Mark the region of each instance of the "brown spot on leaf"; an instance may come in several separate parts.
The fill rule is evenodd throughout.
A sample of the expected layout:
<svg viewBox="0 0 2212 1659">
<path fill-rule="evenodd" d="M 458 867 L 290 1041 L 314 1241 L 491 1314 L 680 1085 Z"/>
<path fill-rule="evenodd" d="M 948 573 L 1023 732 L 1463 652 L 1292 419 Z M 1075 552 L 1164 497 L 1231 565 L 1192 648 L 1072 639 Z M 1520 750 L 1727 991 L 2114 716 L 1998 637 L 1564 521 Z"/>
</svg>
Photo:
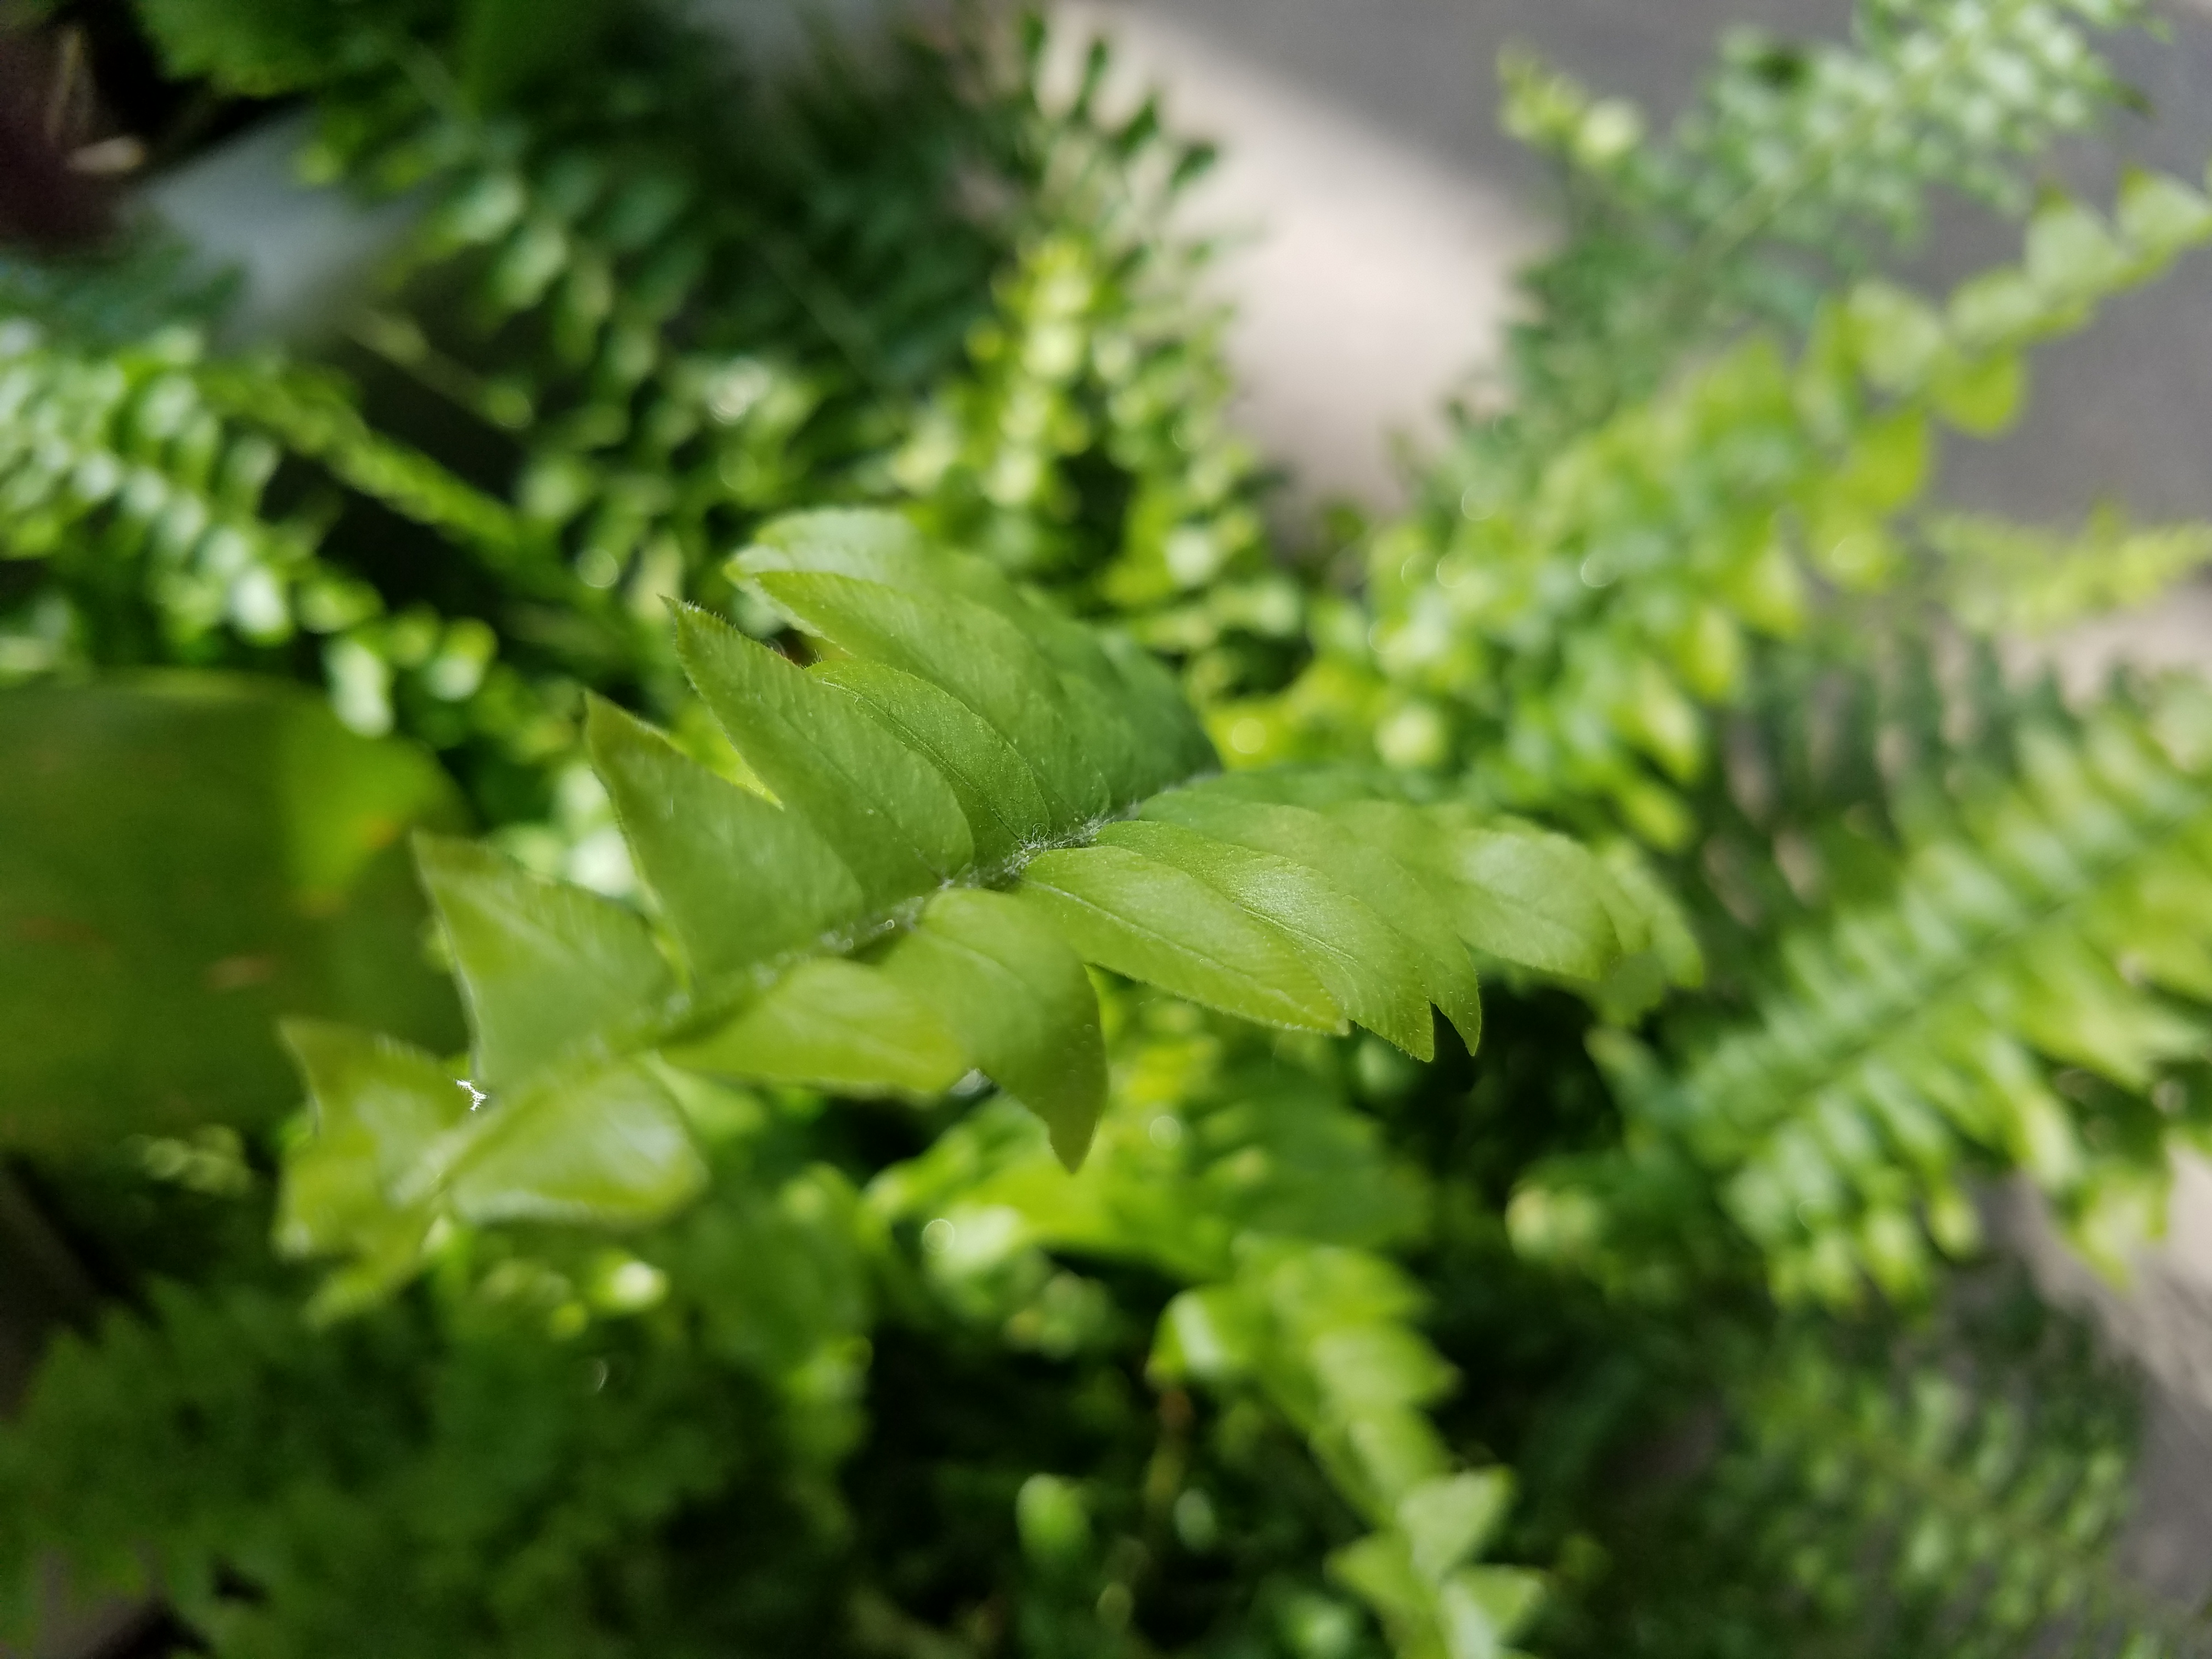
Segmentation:
<svg viewBox="0 0 2212 1659">
<path fill-rule="evenodd" d="M 204 988 L 213 993 L 227 993 L 265 983 L 274 977 L 279 965 L 275 957 L 243 955 L 222 959 L 210 964 L 204 975 Z"/>
</svg>

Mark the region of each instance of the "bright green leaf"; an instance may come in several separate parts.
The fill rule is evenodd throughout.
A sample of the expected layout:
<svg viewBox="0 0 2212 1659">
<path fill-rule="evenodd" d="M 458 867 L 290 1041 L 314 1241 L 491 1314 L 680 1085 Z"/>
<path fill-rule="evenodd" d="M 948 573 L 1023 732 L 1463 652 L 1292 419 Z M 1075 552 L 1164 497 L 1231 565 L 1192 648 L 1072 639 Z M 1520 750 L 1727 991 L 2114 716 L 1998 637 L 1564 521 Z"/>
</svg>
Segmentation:
<svg viewBox="0 0 2212 1659">
<path fill-rule="evenodd" d="M 740 754 L 782 803 L 810 823 L 856 877 L 869 906 L 882 910 L 928 890 L 964 869 L 974 854 L 966 820 L 951 787 L 926 760 L 894 738 L 844 695 L 703 611 L 686 608 L 678 613 L 678 649 L 691 679 Z"/>
<path fill-rule="evenodd" d="M 1057 828 L 1033 774 L 1002 736 L 965 705 L 930 683 L 878 663 L 842 658 L 817 668 L 817 677 L 851 693 L 875 714 L 899 740 L 933 763 L 957 793 L 970 828 L 977 861 L 987 868 L 1002 866 L 1018 854 L 1051 841 Z"/>
<path fill-rule="evenodd" d="M 1085 960 L 1230 1013 L 1269 1024 L 1328 1031 L 1345 1030 L 1342 1015 L 1322 987 L 1282 936 L 1195 877 L 1121 848 L 1097 847 L 1044 853 L 1029 864 L 1018 896 L 1048 918 Z"/>
<path fill-rule="evenodd" d="M 1498 959 L 1544 972 L 1591 981 L 1601 980 L 1621 955 L 1621 940 L 1606 898 L 1611 878 L 1585 849 L 1562 836 L 1488 828 L 1472 811 L 1439 809 L 1419 814 L 1389 803 L 1346 805 L 1334 814 L 1353 835 L 1392 852 L 1420 875 L 1450 927 L 1475 948 Z"/>
<path fill-rule="evenodd" d="M 1414 1565 L 1424 1578 L 1435 1584 L 1480 1552 L 1492 1540 L 1512 1498 L 1512 1476 L 1504 1469 L 1492 1468 L 1448 1476 L 1415 1487 L 1399 1501 L 1396 1519 L 1409 1544 Z"/>
<path fill-rule="evenodd" d="M 576 887 L 543 880 L 484 847 L 450 839 L 424 836 L 417 843 L 418 863 L 441 918 L 471 1017 L 477 1081 L 500 1091 L 523 1082 L 550 1062 L 657 1012 L 673 988 L 673 979 L 643 920 L 617 903 Z"/>
<path fill-rule="evenodd" d="M 931 902 L 916 928 L 901 939 L 884 962 L 883 970 L 922 1002 L 933 1006 L 979 1068 L 1046 1121 L 1056 1153 L 1071 1170 L 1081 1164 L 1106 1096 L 1106 1064 L 1096 994 L 1080 960 L 1036 912 L 1001 894 L 970 889 L 950 890 Z"/>
<path fill-rule="evenodd" d="M 1204 787 L 1162 795 L 1146 805 L 1146 817 L 1172 821 L 1215 838 L 1290 860 L 1354 898 L 1396 936 L 1396 956 L 1409 966 L 1424 995 L 1445 1012 L 1471 1051 L 1479 1045 L 1481 1025 L 1480 988 L 1464 943 L 1438 912 L 1432 892 L 1393 849 L 1366 840 L 1329 817 L 1304 807 L 1233 800 Z M 1423 814 L 1413 821 L 1427 832 L 1431 821 Z"/>
<path fill-rule="evenodd" d="M 465 1128 L 446 1161 L 446 1193 L 458 1214 L 477 1223 L 527 1220 L 606 1225 L 641 1224 L 661 1218 L 695 1198 L 706 1182 L 706 1170 L 676 1102 L 648 1070 L 636 1064 L 621 1063 L 564 1073 L 506 1100 L 494 1097 Z"/>
<path fill-rule="evenodd" d="M 1279 931 L 1348 1016 L 1421 1060 L 1433 1058 L 1434 1042 L 1430 1003 L 1413 952 L 1372 910 L 1304 866 L 1199 834 L 1176 823 L 1139 822 L 1109 825 L 1099 836 L 1100 846 L 1121 848 L 1194 876 Z"/>
<path fill-rule="evenodd" d="M 276 1234 L 281 1248 L 298 1255 L 359 1248 L 364 1232 L 373 1237 L 393 1224 L 392 1195 L 441 1134 L 465 1118 L 472 1096 L 429 1054 L 391 1040 L 319 1020 L 287 1021 L 283 1033 L 305 1080 L 314 1116 L 312 1139 L 288 1162 Z M 427 1224 L 427 1216 L 412 1220 L 416 1237 Z"/>
<path fill-rule="evenodd" d="M 1001 617 L 957 597 L 908 592 L 842 576 L 780 572 L 760 578 L 763 589 L 807 629 L 857 656 L 889 665 L 948 691 L 1000 733 L 1030 769 L 1059 821 L 1073 824 L 1105 815 L 1116 803 L 1093 744 L 1086 744 L 1071 716 L 1059 678 L 1024 635 Z M 1123 747 L 1134 741 L 1123 732 Z"/>
<path fill-rule="evenodd" d="M 663 915 L 696 974 L 710 979 L 811 945 L 863 912 L 863 895 L 851 872 L 804 818 L 717 776 L 676 750 L 664 738 L 611 705 L 594 702 L 587 728 L 594 767 L 613 798 L 634 860 L 660 902 Z"/>
</svg>

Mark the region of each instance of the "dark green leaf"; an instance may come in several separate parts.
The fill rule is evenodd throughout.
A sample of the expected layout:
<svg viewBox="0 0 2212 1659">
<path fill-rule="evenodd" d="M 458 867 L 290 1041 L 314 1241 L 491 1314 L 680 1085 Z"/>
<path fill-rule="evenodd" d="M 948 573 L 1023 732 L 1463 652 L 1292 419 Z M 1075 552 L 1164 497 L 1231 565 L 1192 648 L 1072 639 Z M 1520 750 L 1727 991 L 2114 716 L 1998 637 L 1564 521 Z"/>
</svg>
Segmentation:
<svg viewBox="0 0 2212 1659">
<path fill-rule="evenodd" d="M 0 692 L 0 1142 L 51 1146 L 106 1144 L 120 1134 L 212 1121 L 264 1123 L 297 1103 L 296 1079 L 275 1036 L 278 1019 L 292 1014 L 342 1018 L 442 1048 L 458 1046 L 465 1032 L 449 983 L 426 963 L 420 942 L 427 915 L 404 845 L 411 826 L 459 827 L 460 810 L 451 785 L 428 756 L 404 743 L 365 739 L 342 728 L 321 697 L 279 684 L 178 673 L 115 683 Z"/>
</svg>

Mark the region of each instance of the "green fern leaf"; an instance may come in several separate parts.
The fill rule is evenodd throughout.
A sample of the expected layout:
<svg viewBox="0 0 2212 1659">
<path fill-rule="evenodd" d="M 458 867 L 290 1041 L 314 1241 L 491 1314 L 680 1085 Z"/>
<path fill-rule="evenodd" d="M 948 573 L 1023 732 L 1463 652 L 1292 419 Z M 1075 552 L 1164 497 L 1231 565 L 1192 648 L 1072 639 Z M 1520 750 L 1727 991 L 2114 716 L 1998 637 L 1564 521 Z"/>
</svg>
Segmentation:
<svg viewBox="0 0 2212 1659">
<path fill-rule="evenodd" d="M 2212 825 L 2202 696 L 2177 684 L 2145 718 L 2117 705 L 2099 711 L 2075 737 L 2027 733 L 2022 784 L 1965 814 L 1957 830 L 1912 851 L 1886 901 L 1844 913 L 1785 952 L 1789 979 L 1752 1024 L 1723 1036 L 1671 1087 L 1658 1085 L 1632 1109 L 1723 1178 L 1729 1210 L 1766 1253 L 1778 1295 L 1851 1303 L 1865 1274 L 1893 1295 L 1916 1296 L 1927 1280 L 1923 1227 L 1954 1252 L 1973 1243 L 1973 1221 L 1958 1184 L 1971 1169 L 2020 1167 L 2061 1203 L 2090 1255 L 2114 1272 L 2160 1213 L 2170 1145 L 2197 1132 L 2201 1115 L 2176 1082 L 2169 1114 L 2147 1098 L 2171 1064 L 2202 1052 L 2204 1021 L 2177 998 L 2201 1001 L 2212 977 L 2197 933 L 2212 916 L 2205 854 Z M 2075 1070 L 2056 1087 L 2036 1054 Z"/>
<path fill-rule="evenodd" d="M 2094 32 L 2146 21 L 2143 6 L 2093 0 L 1868 0 L 1856 7 L 1852 42 L 1790 42 L 1747 28 L 1723 38 L 1722 64 L 1671 135 L 1648 137 L 1641 112 L 1618 99 L 1601 99 L 1520 52 L 1501 60 L 1507 130 L 1557 158 L 1568 174 L 1574 234 L 1523 279 L 1544 310 L 1514 341 L 1522 394 L 1511 423 L 1516 432 L 1549 441 L 1651 392 L 1702 343 L 1760 319 L 1802 328 L 1826 279 L 1860 273 L 1877 254 L 1911 244 L 1923 227 L 1932 188 L 1959 189 L 2005 211 L 2024 211 L 2030 199 L 2022 160 L 2125 99 Z"/>
<path fill-rule="evenodd" d="M 884 971 L 926 1004 L 935 1007 L 963 1050 L 1005 1090 L 1028 1106 L 1048 1125 L 1054 1151 L 1071 1169 L 1082 1163 L 1107 1091 L 1106 1060 L 1097 999 L 1079 957 L 1060 935 L 1027 908 L 1002 894 L 967 887 L 936 896 L 885 960 Z"/>
<path fill-rule="evenodd" d="M 902 1092 L 923 1097 L 944 1091 L 970 1069 L 963 1048 L 932 1006 L 878 968 L 835 957 L 803 960 L 763 995 L 709 1036 L 680 1040 L 668 1052 L 675 1063 L 707 1073 L 816 1087 L 860 1096 Z"/>
<path fill-rule="evenodd" d="M 1343 1015 L 1283 930 L 1220 888 L 1176 866 L 1118 846 L 1105 845 L 1043 853 L 1030 865 L 1020 897 L 1054 924 L 1089 962 L 1239 1017 L 1288 1028 L 1334 1032 L 1344 1030 Z"/>
<path fill-rule="evenodd" d="M 2192 523 L 2136 530 L 2116 513 L 2095 513 L 2078 535 L 2066 536 L 1978 514 L 1942 514 L 1924 521 L 1919 530 L 1938 562 L 1935 579 L 1950 611 L 1969 628 L 1993 634 L 2042 636 L 2080 620 L 2146 604 L 2212 561 L 2212 526 Z"/>
<path fill-rule="evenodd" d="M 968 865 L 974 845 L 959 801 L 942 775 L 854 703 L 778 654 L 704 613 L 689 610 L 678 615 L 678 650 L 694 684 L 745 761 L 783 804 L 851 873 L 866 908 L 881 910 L 930 889 Z"/>
<path fill-rule="evenodd" d="M 1243 708 L 1268 759 L 1335 745 L 1340 725 L 1365 725 L 1385 759 L 1425 769 L 1474 770 L 1493 797 L 1518 809 L 1617 822 L 1650 846 L 1679 849 L 1696 830 L 1682 792 L 1705 775 L 1714 750 L 1708 709 L 1741 698 L 1754 641 L 1794 642 L 1815 627 L 1859 627 L 1864 609 L 1846 601 L 1816 613 L 1810 597 L 1823 586 L 1856 599 L 1892 592 L 1909 574 L 1899 521 L 1927 489 L 1936 426 L 2009 416 L 1990 392 L 2019 383 L 2021 352 L 2085 325 L 2102 301 L 2157 273 L 2212 234 L 2212 204 L 2179 180 L 2139 174 L 2124 183 L 2111 222 L 2063 198 L 2046 202 L 2029 225 L 2023 260 L 1963 283 L 1941 310 L 1890 284 L 1864 281 L 1820 308 L 1801 358 L 1790 364 L 1767 338 L 1747 339 L 1656 396 L 1571 439 L 1526 471 L 1486 471 L 1434 514 L 1377 533 L 1370 550 L 1370 625 L 1331 632 L 1316 665 L 1275 705 Z"/>
<path fill-rule="evenodd" d="M 418 848 L 418 865 L 439 915 L 468 1009 L 477 1075 L 487 1085 L 499 1090 L 530 1079 L 557 1059 L 582 1047 L 604 1043 L 623 1027 L 647 1018 L 673 988 L 673 979 L 646 925 L 633 911 L 583 889 L 550 883 L 473 843 L 429 838 Z"/>
<path fill-rule="evenodd" d="M 1420 1057 L 1433 1053 L 1433 1003 L 1474 1043 L 1480 1005 L 1468 939 L 1451 923 L 1512 872 L 1484 873 L 1495 835 L 1456 809 L 1397 805 L 1392 849 L 1368 844 L 1349 818 L 1361 795 L 1343 780 L 1301 786 L 1319 807 L 1254 799 L 1250 785 L 1188 777 L 1210 752 L 1196 718 L 1146 660 L 1044 610 L 981 561 L 929 551 L 896 520 L 842 514 L 787 521 L 740 563 L 834 655 L 809 670 L 696 610 L 678 614 L 678 653 L 749 773 L 774 799 L 718 777 L 625 714 L 595 708 L 590 743 L 659 925 L 601 896 L 544 882 L 482 848 L 429 841 L 421 856 L 472 1021 L 474 1078 L 491 1097 L 399 1176 L 379 1174 L 395 1206 L 485 1222 L 527 1217 L 638 1221 L 684 1201 L 700 1177 L 665 1066 L 858 1093 L 933 1094 L 975 1069 L 1042 1116 L 1062 1158 L 1080 1162 L 1104 1096 L 1103 1043 L 1088 963 L 1268 1025 L 1339 1033 L 1355 1019 Z M 1583 961 L 1600 963 L 1594 919 L 1624 902 L 1595 862 L 1577 872 L 1599 897 L 1584 919 Z M 297 1237 L 323 1243 L 346 1218 L 301 1216 Z M 301 1164 L 354 1154 L 310 1141 Z"/>
</svg>

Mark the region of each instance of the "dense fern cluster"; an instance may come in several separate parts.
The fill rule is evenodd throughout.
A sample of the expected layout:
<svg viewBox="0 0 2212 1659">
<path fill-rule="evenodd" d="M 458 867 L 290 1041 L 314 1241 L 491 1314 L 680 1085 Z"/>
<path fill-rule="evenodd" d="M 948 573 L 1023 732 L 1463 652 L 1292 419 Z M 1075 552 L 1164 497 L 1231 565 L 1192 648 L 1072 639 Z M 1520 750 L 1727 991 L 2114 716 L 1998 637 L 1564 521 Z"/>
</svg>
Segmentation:
<svg viewBox="0 0 2212 1659">
<path fill-rule="evenodd" d="M 193 313 L 133 330 L 149 284 L 175 284 L 170 245 L 150 233 L 103 276 L 104 307 L 28 279 L 10 364 L 18 554 L 46 556 L 49 574 L 0 617 L 0 669 L 11 678 L 161 660 L 321 672 L 356 730 L 403 730 L 450 752 L 481 807 L 496 821 L 550 817 L 560 836 L 514 839 L 574 872 L 614 878 L 574 845 L 607 826 L 558 781 L 580 776 L 580 690 L 602 690 L 672 714 L 683 684 L 659 626 L 666 599 L 730 602 L 720 561 L 768 516 L 823 501 L 911 499 L 966 529 L 969 474 L 931 456 L 963 420 L 981 443 L 1033 431 L 1036 467 L 1079 465 L 1091 495 L 1044 478 L 1008 495 L 994 551 L 1026 569 L 1044 538 L 1074 538 L 1054 574 L 1081 584 L 1123 551 L 1140 567 L 1175 536 L 1219 538 L 1223 550 L 1149 602 L 1204 583 L 1233 555 L 1253 560 L 1252 466 L 1221 434 L 1194 460 L 1194 403 L 1224 398 L 1174 272 L 1187 258 L 1156 234 L 1167 204 L 1206 155 L 1169 143 L 1149 115 L 1113 125 L 1040 100 L 1043 41 L 914 43 L 863 92 L 828 66 L 771 107 L 708 67 L 717 54 L 650 13 L 608 21 L 593 52 L 613 54 L 588 88 L 542 76 L 482 85 L 474 57 L 530 32 L 518 17 L 440 43 L 403 9 L 359 8 L 340 50 L 312 52 L 186 6 L 148 14 L 176 64 L 258 94 L 313 86 L 321 117 L 303 171 L 373 194 L 428 198 L 344 327 L 340 378 L 325 368 L 214 356 Z M 963 372 L 998 262 L 1082 246 L 1074 314 L 1028 321 L 1029 299 L 1008 293 L 1004 328 L 1047 331 L 1077 403 L 1061 417 L 1006 416 L 1006 366 Z M 1295 632 L 1295 598 L 1275 591 L 1257 608 L 1266 634 Z M 438 433 L 442 464 L 381 434 L 392 426 Z"/>
<path fill-rule="evenodd" d="M 2151 596 L 2204 559 L 2209 533 L 2096 513 L 2078 536 L 1942 509 L 1944 434 L 1995 434 L 2024 404 L 2033 351 L 2212 237 L 2212 204 L 2184 179 L 2132 173 L 2107 214 L 2027 186 L 2037 153 L 2119 97 L 2098 32 L 2148 20 L 2123 0 L 1865 0 L 1848 46 L 1740 39 L 1670 138 L 1524 59 L 1506 65 L 1508 124 L 1565 167 L 1571 215 L 1498 394 L 1334 571 L 1275 556 L 1264 466 L 1233 431 L 1206 265 L 1170 213 L 1208 153 L 1106 106 L 1103 47 L 1052 98 L 1045 29 L 981 21 L 756 88 L 647 7 L 345 4 L 141 0 L 173 73 L 313 105 L 312 176 L 421 208 L 321 345 L 222 347 L 205 288 L 149 235 L 77 289 L 27 261 L 0 291 L 0 673 L 46 710 L 83 681 L 159 665 L 319 685 L 359 746 L 291 744 L 265 832 L 302 914 L 371 903 L 342 882 L 440 815 L 363 781 L 404 739 L 437 753 L 488 836 L 416 839 L 426 933 L 467 1018 L 464 1054 L 349 1026 L 329 999 L 283 1004 L 307 1104 L 279 1131 L 122 1103 L 76 1139 L 11 1106 L 21 1180 L 116 1302 L 55 1341 L 0 1452 L 0 1613 L 31 1624 L 49 1550 L 85 1582 L 155 1597 L 215 1653 L 1043 1655 L 1054 1659 L 1488 1659 L 1501 1654 L 2182 1653 L 2202 1632 L 2129 1583 L 2130 1386 L 1984 1262 L 1978 1201 L 2017 1176 L 2109 1273 L 2160 1231 L 2172 1157 L 2206 1138 L 2212 709 L 2201 684 L 2127 678 L 2071 702 L 2020 664 L 2020 638 Z M 2028 216 L 2024 257 L 1931 302 L 1876 272 L 1948 187 Z M 68 879 L 0 853 L 0 923 L 49 951 L 114 951 Z M 255 945 L 179 975 L 203 999 L 269 982 L 274 951 Z M 237 696 L 191 675 L 100 688 L 112 699 Z M 151 994 L 112 1019 L 191 1018 Z M 193 787 L 157 765 L 117 790 Z"/>
<path fill-rule="evenodd" d="M 2102 1371 L 2074 1331 L 2055 1327 L 2023 1288 L 1982 1282 L 1943 1324 L 1944 1362 L 1930 1363 L 1933 1332 L 1892 1353 L 1868 1348 L 1862 1334 L 1804 1329 L 1791 1333 L 1727 1405 L 1724 1422 L 1705 1407 L 1686 1413 L 1669 1431 L 1678 1442 L 1717 1438 L 1711 1474 L 1693 1484 L 1663 1476 L 1604 1522 L 1607 1544 L 1632 1551 L 1629 1580 L 1600 1592 L 1638 1637 L 1637 1651 L 1752 1655 L 1793 1642 L 1822 1652 L 1870 1639 L 1892 1654 L 2011 1652 L 2034 1638 L 2058 1651 L 2158 1650 L 2181 1626 L 2126 1583 L 2088 1566 L 2124 1528 L 2135 1407 L 2120 1379 Z M 1597 1620 L 1569 1638 L 1568 1650 L 1583 1650 L 1604 1626 Z"/>
</svg>

